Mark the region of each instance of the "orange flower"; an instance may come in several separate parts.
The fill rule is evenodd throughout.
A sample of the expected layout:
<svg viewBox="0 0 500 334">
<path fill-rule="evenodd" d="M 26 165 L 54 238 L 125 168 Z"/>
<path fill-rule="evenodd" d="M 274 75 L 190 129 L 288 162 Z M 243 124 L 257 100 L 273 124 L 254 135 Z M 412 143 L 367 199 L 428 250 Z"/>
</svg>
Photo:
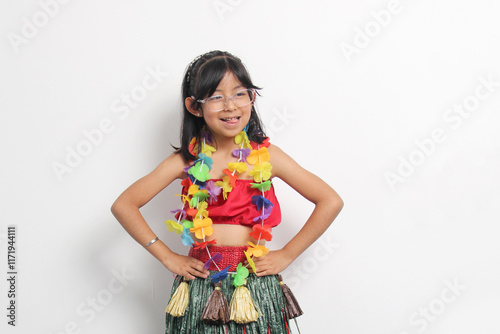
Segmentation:
<svg viewBox="0 0 500 334">
<path fill-rule="evenodd" d="M 263 245 L 255 245 L 251 242 L 248 242 L 248 243 L 251 247 L 250 246 L 247 250 L 248 255 L 250 256 L 261 257 L 269 253 L 269 249 Z"/>
<path fill-rule="evenodd" d="M 266 162 L 270 160 L 270 155 L 267 148 L 265 147 L 261 147 L 260 149 L 256 150 L 252 150 L 247 158 L 248 163 L 253 165 Z"/>
<path fill-rule="evenodd" d="M 195 233 L 196 238 L 201 239 L 205 238 L 203 237 L 209 236 L 213 234 L 212 221 L 210 218 L 205 218 L 203 219 L 194 219 L 193 221 L 194 227 L 190 228 L 190 232 Z"/>
</svg>

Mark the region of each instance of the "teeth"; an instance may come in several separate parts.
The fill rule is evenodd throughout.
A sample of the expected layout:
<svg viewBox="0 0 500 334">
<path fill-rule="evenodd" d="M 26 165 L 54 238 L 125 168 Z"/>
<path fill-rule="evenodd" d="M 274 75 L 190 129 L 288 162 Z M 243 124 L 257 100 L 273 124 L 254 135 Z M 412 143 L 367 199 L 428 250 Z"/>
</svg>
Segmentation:
<svg viewBox="0 0 500 334">
<path fill-rule="evenodd" d="M 229 118 L 223 118 L 224 122 L 225 121 L 235 120 L 239 118 L 240 117 L 231 117 Z"/>
</svg>

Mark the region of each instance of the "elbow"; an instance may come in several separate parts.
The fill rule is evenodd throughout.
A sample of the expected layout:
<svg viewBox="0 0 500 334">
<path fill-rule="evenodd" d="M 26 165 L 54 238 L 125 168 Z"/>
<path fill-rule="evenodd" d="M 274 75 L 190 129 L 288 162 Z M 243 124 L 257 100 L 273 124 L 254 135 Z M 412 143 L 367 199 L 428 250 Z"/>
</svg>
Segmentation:
<svg viewBox="0 0 500 334">
<path fill-rule="evenodd" d="M 119 219 L 124 210 L 125 206 L 123 202 L 123 200 L 118 199 L 111 205 L 110 210 L 111 212 L 115 218 Z"/>
</svg>

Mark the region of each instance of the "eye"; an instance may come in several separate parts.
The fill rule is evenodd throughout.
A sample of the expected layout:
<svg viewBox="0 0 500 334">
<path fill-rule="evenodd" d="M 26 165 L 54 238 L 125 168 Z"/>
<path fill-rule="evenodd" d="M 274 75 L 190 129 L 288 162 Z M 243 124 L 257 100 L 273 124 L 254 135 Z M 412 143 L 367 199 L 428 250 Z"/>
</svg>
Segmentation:
<svg viewBox="0 0 500 334">
<path fill-rule="evenodd" d="M 213 96 L 209 98 L 208 99 L 208 100 L 213 101 L 218 101 L 223 99 L 223 96 L 221 95 L 217 95 Z"/>
</svg>

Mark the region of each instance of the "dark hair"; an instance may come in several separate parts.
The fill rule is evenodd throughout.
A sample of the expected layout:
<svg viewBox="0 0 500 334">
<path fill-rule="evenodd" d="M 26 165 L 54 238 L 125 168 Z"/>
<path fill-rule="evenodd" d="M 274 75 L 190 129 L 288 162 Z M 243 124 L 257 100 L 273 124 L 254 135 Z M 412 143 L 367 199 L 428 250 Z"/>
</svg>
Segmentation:
<svg viewBox="0 0 500 334">
<path fill-rule="evenodd" d="M 186 161 L 198 159 L 189 152 L 190 140 L 195 136 L 200 143 L 203 129 L 205 125 L 205 120 L 201 117 L 197 117 L 190 113 L 186 107 L 184 102 L 186 98 L 193 96 L 196 97 L 191 106 L 197 109 L 202 106 L 195 99 L 202 99 L 213 94 L 222 79 L 228 71 L 232 72 L 245 88 L 258 90 L 262 89 L 253 84 L 246 68 L 239 58 L 227 52 L 215 50 L 201 55 L 194 59 L 187 68 L 184 77 L 182 84 L 182 94 L 183 116 L 181 131 L 181 147 L 176 149 L 176 153 L 181 153 Z M 247 132 L 249 140 L 261 144 L 266 137 L 262 129 L 262 125 L 254 105 L 252 105 L 250 118 Z"/>
</svg>

